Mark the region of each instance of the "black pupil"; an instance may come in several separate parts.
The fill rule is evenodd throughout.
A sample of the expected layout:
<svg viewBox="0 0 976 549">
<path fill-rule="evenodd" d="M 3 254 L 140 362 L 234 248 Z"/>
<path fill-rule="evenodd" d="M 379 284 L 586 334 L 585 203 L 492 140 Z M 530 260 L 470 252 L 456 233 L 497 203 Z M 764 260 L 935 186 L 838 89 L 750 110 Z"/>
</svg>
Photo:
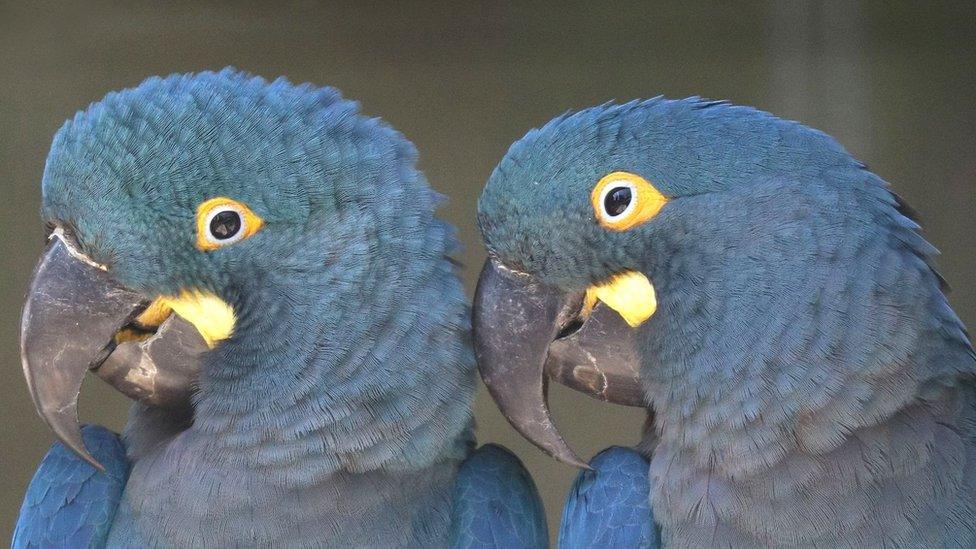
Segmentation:
<svg viewBox="0 0 976 549">
<path fill-rule="evenodd" d="M 604 199 L 604 205 L 606 213 L 612 217 L 622 214 L 630 204 L 632 197 L 631 189 L 628 187 L 617 187 L 608 192 Z"/>
<path fill-rule="evenodd" d="M 238 233 L 241 227 L 241 219 L 239 214 L 234 211 L 222 211 L 214 216 L 211 220 L 210 225 L 210 232 L 216 239 L 221 240 L 229 239 Z"/>
</svg>

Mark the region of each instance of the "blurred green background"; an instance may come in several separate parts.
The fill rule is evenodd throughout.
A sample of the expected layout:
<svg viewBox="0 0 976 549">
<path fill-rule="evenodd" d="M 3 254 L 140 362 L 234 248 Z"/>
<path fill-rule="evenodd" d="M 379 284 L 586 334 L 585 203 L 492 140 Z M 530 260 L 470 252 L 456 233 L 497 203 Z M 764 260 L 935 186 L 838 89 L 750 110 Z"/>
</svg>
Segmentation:
<svg viewBox="0 0 976 549">
<path fill-rule="evenodd" d="M 582 5 L 427 3 L 298 3 L 290 4 L 112 3 L 0 5 L 0 366 L 5 375 L 0 382 L 0 539 L 9 539 L 24 489 L 52 438 L 33 410 L 21 374 L 18 347 L 19 314 L 27 280 L 43 241 L 38 217 L 39 181 L 51 136 L 66 118 L 111 90 L 134 85 L 149 76 L 232 65 L 262 75 L 335 86 L 362 103 L 365 114 L 383 116 L 419 147 L 422 167 L 433 185 L 451 200 L 439 213 L 458 227 L 466 248 L 464 279 L 470 295 L 484 254 L 475 224 L 476 199 L 490 171 L 512 142 L 558 113 L 607 101 L 644 97 L 701 95 L 755 106 L 806 123 L 834 135 L 919 210 L 929 239 L 944 252 L 939 267 L 955 289 L 950 300 L 967 325 L 976 325 L 976 291 L 970 282 L 976 265 L 976 196 L 976 2 L 899 4 L 854 2 L 659 3 L 628 1 Z M 644 417 L 639 411 L 600 404 L 556 386 L 551 395 L 556 421 L 572 444 L 586 457 L 611 444 L 634 444 Z M 482 390 L 477 403 L 480 440 L 501 442 L 520 454 L 541 488 L 553 529 L 575 471 L 548 458 L 515 435 Z M 121 428 L 127 401 L 97 381 L 90 380 L 81 397 L 82 419 Z"/>
</svg>

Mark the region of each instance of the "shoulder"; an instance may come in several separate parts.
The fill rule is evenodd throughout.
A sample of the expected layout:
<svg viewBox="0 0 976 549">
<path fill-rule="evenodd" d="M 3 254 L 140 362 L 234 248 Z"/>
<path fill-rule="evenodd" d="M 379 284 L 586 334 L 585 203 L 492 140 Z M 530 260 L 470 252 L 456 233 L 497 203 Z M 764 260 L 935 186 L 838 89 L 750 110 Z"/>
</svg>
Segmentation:
<svg viewBox="0 0 976 549">
<path fill-rule="evenodd" d="M 89 546 L 102 544 L 106 539 L 127 479 L 129 467 L 125 455 L 125 449 L 118 435 L 102 427 L 89 425 L 83 429 L 83 439 L 90 452 L 106 469 L 103 473 L 79 458 L 59 442 L 54 444 L 43 459 L 29 486 L 20 511 L 12 543 L 12 547 L 59 546 Z"/>
<path fill-rule="evenodd" d="M 455 485 L 452 530 L 455 547 L 512 547 L 541 548 L 548 547 L 548 535 L 543 505 L 532 479 L 518 458 L 504 447 L 488 443 L 474 451 L 460 467 Z"/>
<path fill-rule="evenodd" d="M 659 535 L 650 505 L 649 462 L 632 448 L 611 447 L 601 452 L 590 461 L 591 470 L 580 472 L 567 497 L 560 526 L 559 546 L 568 548 L 583 547 L 627 547 L 656 548 L 660 547 Z"/>
</svg>

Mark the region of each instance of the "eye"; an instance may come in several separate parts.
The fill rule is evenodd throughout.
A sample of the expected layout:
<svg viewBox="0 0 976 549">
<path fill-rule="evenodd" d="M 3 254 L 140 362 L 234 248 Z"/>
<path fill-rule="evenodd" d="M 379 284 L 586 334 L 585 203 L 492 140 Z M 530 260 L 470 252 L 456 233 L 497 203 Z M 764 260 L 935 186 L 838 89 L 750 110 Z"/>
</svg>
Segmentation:
<svg viewBox="0 0 976 549">
<path fill-rule="evenodd" d="M 603 212 L 608 219 L 618 218 L 624 215 L 633 204 L 633 188 L 629 185 L 608 185 L 603 193 L 604 197 L 602 201 L 603 208 Z"/>
<path fill-rule="evenodd" d="M 640 224 L 655 216 L 669 200 L 648 181 L 640 176 L 629 172 L 613 172 L 603 177 L 595 186 L 591 194 L 591 202 L 597 219 L 601 226 L 611 230 L 624 231 Z"/>
<path fill-rule="evenodd" d="M 214 241 L 227 241 L 233 239 L 239 235 L 244 223 L 239 212 L 232 208 L 228 207 L 214 209 L 216 210 L 210 213 L 208 226 L 210 235 Z"/>
<path fill-rule="evenodd" d="M 198 206 L 197 211 L 197 235 L 196 242 L 197 248 L 203 251 L 211 251 L 242 240 L 251 236 L 260 230 L 263 225 L 263 220 L 251 211 L 246 205 L 229 198 L 220 197 L 208 200 Z"/>
</svg>

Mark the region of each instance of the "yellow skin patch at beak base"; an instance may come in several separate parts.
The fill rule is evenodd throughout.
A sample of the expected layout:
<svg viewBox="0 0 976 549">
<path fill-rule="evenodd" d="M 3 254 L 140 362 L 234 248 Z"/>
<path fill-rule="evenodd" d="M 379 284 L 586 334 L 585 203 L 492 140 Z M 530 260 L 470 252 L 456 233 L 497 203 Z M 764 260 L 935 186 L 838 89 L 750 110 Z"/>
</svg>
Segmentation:
<svg viewBox="0 0 976 549">
<path fill-rule="evenodd" d="M 218 342 L 228 338 L 232 335 L 236 320 L 233 308 L 224 301 L 212 293 L 199 290 L 186 290 L 175 296 L 161 296 L 154 301 L 136 318 L 136 322 L 140 327 L 153 328 L 158 327 L 170 314 L 175 313 L 189 322 L 195 327 L 210 348 L 214 348 Z M 116 339 L 128 337 L 124 331 Z"/>
<path fill-rule="evenodd" d="M 165 302 L 164 298 L 158 298 L 149 305 L 136 319 L 137 324 L 142 327 L 151 328 L 155 328 L 161 325 L 171 314 L 172 310 Z"/>
<path fill-rule="evenodd" d="M 608 282 L 590 287 L 586 290 L 582 312 L 584 318 L 588 316 L 599 300 L 615 311 L 626 321 L 628 325 L 635 328 L 639 326 L 653 315 L 657 307 L 656 294 L 653 286 L 649 280 L 644 274 L 634 271 L 628 271 L 614 276 Z"/>
<path fill-rule="evenodd" d="M 135 341 L 143 341 L 149 338 L 152 334 L 172 313 L 172 308 L 165 304 L 164 298 L 158 298 L 151 303 L 143 312 L 139 314 L 133 322 L 134 326 L 123 328 L 115 334 L 115 343 L 118 345 L 126 342 Z"/>
</svg>

